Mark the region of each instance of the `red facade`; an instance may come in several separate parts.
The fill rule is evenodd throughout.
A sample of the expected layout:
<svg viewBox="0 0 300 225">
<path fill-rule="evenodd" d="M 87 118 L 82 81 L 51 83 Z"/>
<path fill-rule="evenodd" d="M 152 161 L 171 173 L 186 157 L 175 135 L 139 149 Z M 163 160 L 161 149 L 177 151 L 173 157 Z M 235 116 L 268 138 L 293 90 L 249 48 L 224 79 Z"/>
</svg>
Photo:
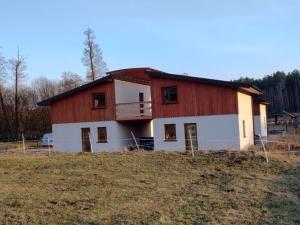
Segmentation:
<svg viewBox="0 0 300 225">
<path fill-rule="evenodd" d="M 74 94 L 61 99 L 51 104 L 51 118 L 53 124 L 64 123 L 86 122 L 99 121 L 106 121 L 115 120 L 115 101 L 114 82 L 106 82 L 99 85 Z M 93 101 L 92 96 L 96 93 L 105 93 L 106 103 L 105 108 L 95 109 L 93 107 Z"/>
<path fill-rule="evenodd" d="M 152 107 L 153 113 L 153 118 L 177 117 L 188 116 L 220 115 L 227 114 L 238 114 L 237 99 L 237 90 L 233 89 L 233 88 L 201 83 L 197 82 L 182 80 L 169 79 L 165 78 L 152 77 L 151 82 Z M 162 87 L 175 86 L 177 87 L 178 103 L 164 104 L 162 98 Z"/>
<path fill-rule="evenodd" d="M 165 77 L 152 76 L 145 72 L 152 69 L 146 68 L 133 69 L 114 71 L 108 73 L 111 79 L 105 82 L 96 84 L 96 85 L 74 93 L 51 102 L 52 124 L 65 123 L 104 121 L 116 120 L 116 109 L 114 84 L 113 79 L 117 79 L 151 85 L 152 113 L 152 118 L 180 117 L 189 116 L 219 115 L 234 114 L 238 114 L 237 89 L 233 87 L 224 85 L 219 85 L 212 83 L 198 82 L 186 79 L 177 79 Z M 177 102 L 167 104 L 163 103 L 162 92 L 162 88 L 173 86 L 177 87 Z M 92 96 L 96 93 L 105 93 L 106 101 L 106 107 L 102 109 L 93 109 Z M 259 106 L 254 105 L 254 114 L 259 113 Z"/>
</svg>

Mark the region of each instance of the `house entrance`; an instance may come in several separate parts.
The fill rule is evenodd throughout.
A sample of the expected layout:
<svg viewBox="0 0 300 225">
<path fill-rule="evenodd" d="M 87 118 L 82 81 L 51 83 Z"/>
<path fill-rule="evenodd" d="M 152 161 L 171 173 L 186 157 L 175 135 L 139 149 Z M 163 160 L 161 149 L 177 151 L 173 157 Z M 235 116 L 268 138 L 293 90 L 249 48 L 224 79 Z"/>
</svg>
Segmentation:
<svg viewBox="0 0 300 225">
<path fill-rule="evenodd" d="M 185 132 L 185 140 L 186 150 L 191 150 L 193 145 L 193 150 L 198 150 L 197 130 L 197 126 L 196 123 L 186 123 L 188 124 L 184 124 Z"/>
<path fill-rule="evenodd" d="M 91 152 L 91 148 L 90 137 L 89 138 L 90 132 L 90 128 L 83 128 L 81 129 L 82 143 L 82 152 Z"/>
</svg>

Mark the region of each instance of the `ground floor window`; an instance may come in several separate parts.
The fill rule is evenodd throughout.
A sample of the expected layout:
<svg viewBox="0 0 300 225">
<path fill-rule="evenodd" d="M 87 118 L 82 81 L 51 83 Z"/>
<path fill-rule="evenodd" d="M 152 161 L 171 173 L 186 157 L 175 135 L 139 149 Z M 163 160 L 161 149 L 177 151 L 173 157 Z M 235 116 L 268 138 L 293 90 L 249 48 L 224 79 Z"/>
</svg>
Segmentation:
<svg viewBox="0 0 300 225">
<path fill-rule="evenodd" d="M 98 143 L 106 143 L 107 141 L 107 132 L 106 127 L 99 127 L 97 128 L 98 138 Z"/>
<path fill-rule="evenodd" d="M 165 140 L 168 141 L 175 141 L 176 139 L 176 125 L 174 124 L 165 124 Z"/>
</svg>

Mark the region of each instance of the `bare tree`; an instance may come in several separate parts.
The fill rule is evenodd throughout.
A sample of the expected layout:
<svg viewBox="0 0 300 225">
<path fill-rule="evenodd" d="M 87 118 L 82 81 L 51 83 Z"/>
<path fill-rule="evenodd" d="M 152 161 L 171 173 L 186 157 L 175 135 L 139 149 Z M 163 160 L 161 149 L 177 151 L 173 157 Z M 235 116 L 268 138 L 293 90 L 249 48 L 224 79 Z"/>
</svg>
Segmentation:
<svg viewBox="0 0 300 225">
<path fill-rule="evenodd" d="M 86 39 L 84 43 L 85 47 L 83 53 L 82 61 L 85 67 L 86 65 L 87 69 L 87 79 L 90 80 L 94 80 L 105 75 L 108 69 L 107 68 L 106 64 L 103 59 L 101 49 L 100 49 L 98 44 L 95 43 L 95 36 L 93 32 L 89 27 L 84 33 L 86 37 Z"/>
<path fill-rule="evenodd" d="M 61 76 L 61 79 L 58 85 L 59 87 L 59 92 L 63 92 L 74 88 L 80 86 L 83 82 L 82 78 L 77 74 L 69 71 L 67 72 L 63 72 Z"/>
<path fill-rule="evenodd" d="M 0 54 L 0 101 L 1 109 L 3 116 L 3 120 L 5 121 L 6 131 L 7 129 L 8 133 L 11 133 L 10 125 L 8 116 L 6 108 L 4 101 L 3 93 L 5 89 L 4 88 L 3 84 L 5 80 L 7 73 L 6 69 L 7 65 L 7 63 L 4 57 Z"/>
<path fill-rule="evenodd" d="M 53 81 L 44 76 L 40 76 L 40 77 L 34 80 L 31 85 L 35 92 L 37 97 L 37 101 L 40 101 L 48 98 L 53 96 L 57 94 L 58 92 L 57 84 Z"/>
<path fill-rule="evenodd" d="M 19 95 L 18 90 L 19 92 L 19 87 L 22 81 L 26 76 L 25 73 L 26 67 L 25 58 L 19 54 L 19 50 L 18 48 L 17 57 L 10 60 L 9 61 L 14 81 L 14 87 L 15 91 L 14 96 L 14 105 L 15 127 L 17 134 L 20 134 L 19 115 Z"/>
</svg>

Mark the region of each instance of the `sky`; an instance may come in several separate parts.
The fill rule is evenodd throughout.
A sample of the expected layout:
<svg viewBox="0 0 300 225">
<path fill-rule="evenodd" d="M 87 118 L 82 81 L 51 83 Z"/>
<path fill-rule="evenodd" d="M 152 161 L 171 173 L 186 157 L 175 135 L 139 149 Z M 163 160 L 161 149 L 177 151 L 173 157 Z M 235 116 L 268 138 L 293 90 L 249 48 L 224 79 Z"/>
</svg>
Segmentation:
<svg viewBox="0 0 300 225">
<path fill-rule="evenodd" d="M 89 27 L 93 29 L 98 43 L 102 50 L 104 59 L 110 70 L 122 69 L 132 67 L 150 67 L 167 72 L 180 74 L 185 73 L 195 76 L 226 80 L 236 79 L 243 75 L 258 78 L 276 71 L 290 71 L 300 68 L 300 0 L 110 0 L 106 1 L 102 0 L 0 0 L 0 52 L 8 59 L 16 56 L 18 46 L 22 55 L 26 57 L 28 80 L 32 80 L 42 75 L 52 79 L 59 79 L 63 71 L 71 71 L 85 76 L 86 71 L 81 61 L 83 53 L 84 31 Z"/>
</svg>

